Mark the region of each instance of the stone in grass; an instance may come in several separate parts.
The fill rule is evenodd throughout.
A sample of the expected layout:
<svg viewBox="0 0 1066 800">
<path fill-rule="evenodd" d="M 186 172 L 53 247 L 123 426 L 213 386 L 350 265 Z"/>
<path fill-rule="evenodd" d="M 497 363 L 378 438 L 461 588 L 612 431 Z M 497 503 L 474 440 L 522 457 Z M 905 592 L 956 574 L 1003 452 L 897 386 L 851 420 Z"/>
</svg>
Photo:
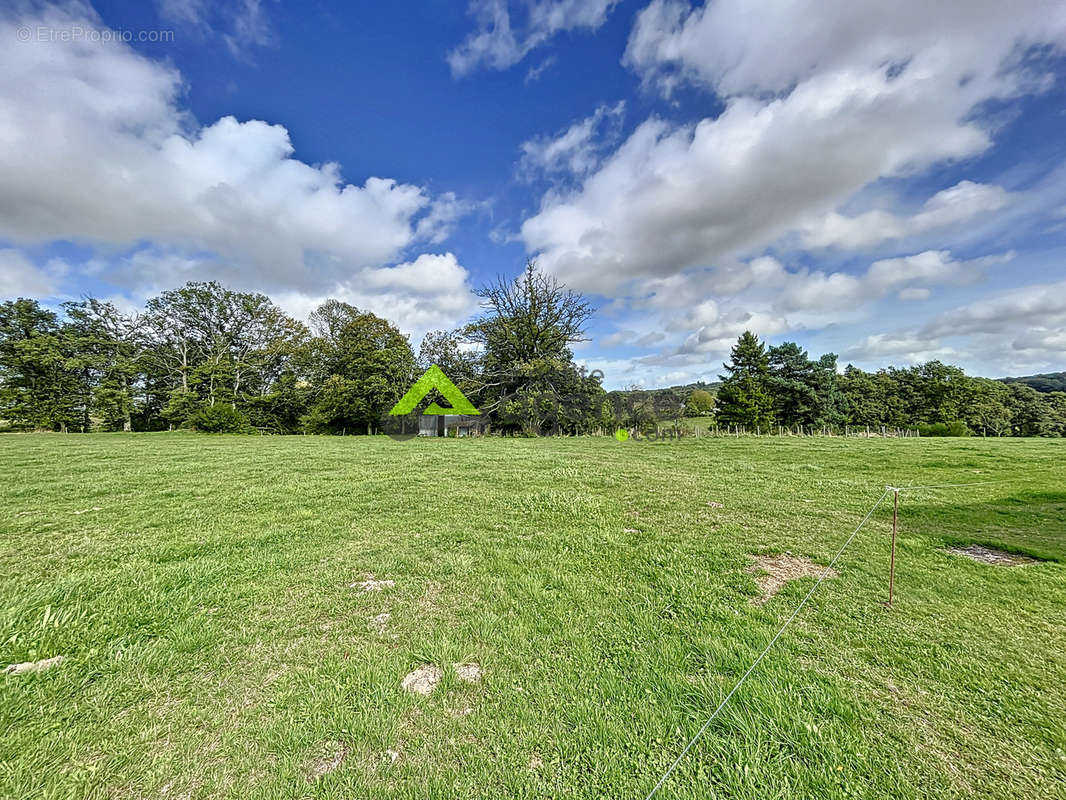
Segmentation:
<svg viewBox="0 0 1066 800">
<path fill-rule="evenodd" d="M 349 753 L 348 745 L 340 741 L 331 741 L 321 745 L 318 752 L 307 768 L 307 781 L 312 782 L 338 769 Z"/>
<path fill-rule="evenodd" d="M 381 591 L 386 588 L 392 588 L 396 583 L 391 579 L 376 580 L 373 575 L 369 575 L 367 580 L 350 584 L 348 588 L 361 588 L 364 592 L 377 591 Z"/>
<path fill-rule="evenodd" d="M 26 662 L 8 665 L 4 670 L 5 674 L 16 675 L 34 672 L 40 672 L 46 670 L 63 662 L 64 656 L 61 655 L 33 662 Z"/>
<path fill-rule="evenodd" d="M 1004 551 L 975 544 L 970 545 L 950 547 L 944 551 L 950 554 L 962 556 L 978 562 L 998 566 L 1012 567 L 1039 563 L 1039 560 L 1028 556 Z"/>
<path fill-rule="evenodd" d="M 442 670 L 434 664 L 425 664 L 410 672 L 403 680 L 401 685 L 404 690 L 423 695 L 431 694 L 439 682 L 442 676 Z"/>
<path fill-rule="evenodd" d="M 454 667 L 456 674 L 459 679 L 469 683 L 476 683 L 480 681 L 482 676 L 482 669 L 477 663 L 463 663 L 461 664 L 455 664 Z"/>
<path fill-rule="evenodd" d="M 753 557 L 754 561 L 747 571 L 755 574 L 760 595 L 752 600 L 756 605 L 765 603 L 790 581 L 808 577 L 820 577 L 827 569 L 806 558 L 792 555 L 789 551 L 783 554 Z M 827 576 L 834 578 L 837 574 L 835 570 L 829 569 Z"/>
</svg>

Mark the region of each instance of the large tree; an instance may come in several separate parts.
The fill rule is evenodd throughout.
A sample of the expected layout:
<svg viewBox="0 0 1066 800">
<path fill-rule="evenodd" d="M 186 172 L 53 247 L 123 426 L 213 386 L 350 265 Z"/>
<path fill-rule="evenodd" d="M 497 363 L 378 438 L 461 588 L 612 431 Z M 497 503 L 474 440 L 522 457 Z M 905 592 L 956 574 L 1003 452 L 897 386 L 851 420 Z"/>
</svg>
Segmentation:
<svg viewBox="0 0 1066 800">
<path fill-rule="evenodd" d="M 777 423 L 790 427 L 813 424 L 818 416 L 818 395 L 816 387 L 816 364 L 810 360 L 807 353 L 794 342 L 785 342 L 780 345 L 770 347 L 767 352 L 768 375 L 767 386 L 773 400 L 773 409 Z"/>
<path fill-rule="evenodd" d="M 91 419 L 96 426 L 105 430 L 132 431 L 135 400 L 135 386 L 141 372 L 144 341 L 139 316 L 122 313 L 111 303 L 92 298 L 78 302 L 65 303 L 63 307 L 68 320 L 63 330 L 72 354 L 67 364 L 80 379 L 84 398 L 83 402 L 84 426 L 88 427 Z"/>
<path fill-rule="evenodd" d="M 483 413 L 489 413 L 500 429 L 530 433 L 581 433 L 603 424 L 605 397 L 597 374 L 586 374 L 575 365 L 571 346 L 586 339 L 584 328 L 594 309 L 582 295 L 569 289 L 553 277 L 540 271 L 531 259 L 522 274 L 512 281 L 502 278 L 478 291 L 485 313 L 462 331 L 465 339 L 479 347 L 480 376 L 471 390 L 471 399 Z"/>
<path fill-rule="evenodd" d="M 985 436 L 991 435 L 998 436 L 1009 431 L 1013 416 L 1010 406 L 1012 398 L 1011 390 L 1002 382 L 980 378 L 971 379 L 971 397 L 966 406 L 963 418 L 969 427 Z"/>
<path fill-rule="evenodd" d="M 70 344 L 55 313 L 44 308 L 35 300 L 21 298 L 0 304 L 0 418 L 19 427 L 43 430 L 63 430 L 85 420 L 79 410 L 84 398 L 76 377 L 69 367 Z"/>
<path fill-rule="evenodd" d="M 723 365 L 727 374 L 719 376 L 722 381 L 717 398 L 718 405 L 717 418 L 723 425 L 744 425 L 752 430 L 761 429 L 767 430 L 774 424 L 773 399 L 770 393 L 769 364 L 766 348 L 754 333 L 745 330 L 731 351 L 731 361 Z"/>
<path fill-rule="evenodd" d="M 287 316 L 263 294 L 233 291 L 213 282 L 191 282 L 179 289 L 167 291 L 148 301 L 145 328 L 148 340 L 145 355 L 153 373 L 165 375 L 171 388 L 171 397 L 165 412 L 171 420 L 179 423 L 196 409 L 201 402 L 209 406 L 223 401 L 235 408 L 249 398 L 265 395 L 285 368 L 295 349 L 306 335 L 304 326 Z"/>
<path fill-rule="evenodd" d="M 312 404 L 307 424 L 313 432 L 348 433 L 371 432 L 379 427 L 381 420 L 409 387 L 414 377 L 415 358 L 408 340 L 389 322 L 369 312 L 356 312 L 337 325 L 316 327 L 320 334 L 311 340 L 304 349 L 303 364 L 309 375 Z M 318 310 L 337 310 L 336 301 L 330 301 Z"/>
</svg>

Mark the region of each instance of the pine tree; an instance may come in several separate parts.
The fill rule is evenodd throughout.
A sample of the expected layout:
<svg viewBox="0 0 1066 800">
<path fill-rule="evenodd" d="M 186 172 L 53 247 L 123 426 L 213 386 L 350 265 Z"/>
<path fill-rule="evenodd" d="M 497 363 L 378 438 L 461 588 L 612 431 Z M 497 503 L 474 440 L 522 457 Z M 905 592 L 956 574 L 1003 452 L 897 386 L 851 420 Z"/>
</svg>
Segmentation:
<svg viewBox="0 0 1066 800">
<path fill-rule="evenodd" d="M 769 366 L 766 348 L 756 335 L 746 330 L 731 351 L 731 363 L 723 365 L 728 374 L 720 377 L 723 383 L 718 392 L 717 402 L 718 406 L 717 418 L 720 424 L 729 425 L 738 424 L 753 430 L 761 428 L 767 430 L 774 424 L 773 403 L 769 388 Z"/>
</svg>

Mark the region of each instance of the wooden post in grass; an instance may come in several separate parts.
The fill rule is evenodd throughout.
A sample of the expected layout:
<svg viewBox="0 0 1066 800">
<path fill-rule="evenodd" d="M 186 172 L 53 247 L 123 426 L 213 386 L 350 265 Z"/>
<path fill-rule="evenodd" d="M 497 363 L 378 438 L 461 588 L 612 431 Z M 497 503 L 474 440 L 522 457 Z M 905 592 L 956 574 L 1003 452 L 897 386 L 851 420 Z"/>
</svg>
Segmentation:
<svg viewBox="0 0 1066 800">
<path fill-rule="evenodd" d="M 891 607 L 893 603 L 894 593 L 894 572 L 896 545 L 899 496 L 899 489 L 894 487 L 894 500 L 890 565 L 889 590 L 889 597 L 887 605 Z"/>
</svg>

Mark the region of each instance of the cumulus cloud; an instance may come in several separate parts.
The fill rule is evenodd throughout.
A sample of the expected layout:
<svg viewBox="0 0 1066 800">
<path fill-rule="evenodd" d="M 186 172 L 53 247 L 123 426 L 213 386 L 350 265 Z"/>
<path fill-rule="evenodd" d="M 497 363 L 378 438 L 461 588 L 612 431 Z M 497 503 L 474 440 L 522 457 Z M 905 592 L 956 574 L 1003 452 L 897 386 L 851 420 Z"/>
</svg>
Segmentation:
<svg viewBox="0 0 1066 800">
<path fill-rule="evenodd" d="M 577 29 L 596 30 L 603 24 L 618 0 L 531 0 L 526 3 L 526 19 L 518 27 L 514 26 L 507 0 L 471 0 L 470 13 L 477 21 L 478 29 L 447 55 L 447 59 L 453 73 L 457 77 L 464 76 L 482 67 L 504 70 L 519 62 L 530 52 L 558 33 Z"/>
<path fill-rule="evenodd" d="M 626 50 L 625 62 L 645 79 L 668 91 L 681 82 L 707 85 L 723 96 L 784 92 L 818 74 L 890 67 L 893 73 L 915 68 L 948 72 L 956 78 L 963 69 L 974 68 L 967 80 L 989 80 L 1005 58 L 1019 55 L 1028 46 L 1061 41 L 1066 27 L 1066 7 L 1043 0 L 1023 0 L 1008 4 L 987 0 L 953 0 L 931 4 L 920 0 L 903 0 L 889 4 L 868 0 L 801 0 L 784 4 L 773 0 L 718 0 L 695 8 L 679 0 L 654 0 L 638 16 Z"/>
<path fill-rule="evenodd" d="M 226 276 L 236 285 L 315 296 L 400 258 L 419 243 L 439 244 L 468 207 L 449 192 L 434 198 L 421 187 L 372 176 L 359 183 L 346 183 L 337 164 L 312 165 L 297 159 L 286 128 L 265 122 L 227 117 L 200 127 L 181 106 L 182 77 L 173 67 L 154 61 L 115 41 L 54 42 L 36 41 L 0 48 L 0 237 L 22 247 L 69 239 L 93 247 L 98 253 L 89 266 L 100 278 L 134 294 L 159 285 L 160 277 L 189 279 Z M 76 9 L 47 8 L 41 18 L 0 22 L 0 38 L 16 43 L 14 28 L 20 24 L 101 28 L 98 18 Z M 406 284 L 371 284 L 380 292 L 396 291 L 408 299 L 395 304 L 417 315 L 421 306 Z M 450 297 L 455 270 L 447 263 L 448 269 L 441 296 Z"/>
<path fill-rule="evenodd" d="M 528 176 L 538 172 L 555 173 L 565 172 L 575 176 L 585 175 L 598 165 L 601 151 L 617 139 L 625 111 L 625 101 L 620 101 L 612 106 L 600 105 L 593 114 L 551 137 L 535 137 L 521 144 L 520 170 Z"/>
<path fill-rule="evenodd" d="M 635 346 L 639 348 L 647 348 L 662 342 L 666 337 L 663 332 L 653 330 L 642 333 L 628 329 L 623 329 L 614 332 L 600 339 L 599 344 L 605 348 L 613 348 L 627 346 Z"/>
<path fill-rule="evenodd" d="M 901 363 L 916 363 L 934 358 L 951 359 L 964 364 L 983 364 L 999 374 L 1023 374 L 1029 371 L 1061 368 L 1062 353 L 1066 342 L 1066 280 L 1050 283 L 1025 286 L 938 313 L 923 325 L 868 336 L 842 353 L 845 358 L 877 364 L 889 359 Z"/>
<path fill-rule="evenodd" d="M 57 259 L 52 260 L 42 268 L 34 264 L 19 250 L 12 248 L 2 248 L 0 252 L 0 300 L 14 299 L 21 296 L 37 298 L 46 297 L 55 297 L 58 292 L 58 283 L 68 270 L 65 263 Z"/>
<path fill-rule="evenodd" d="M 580 288 L 612 294 L 626 291 L 626 280 L 667 275 L 737 254 L 757 252 L 787 233 L 832 212 L 861 189 L 880 179 L 910 176 L 941 162 L 970 158 L 989 148 L 992 133 L 974 112 L 984 103 L 1047 88 L 1015 55 L 1028 44 L 1062 45 L 1066 12 L 1037 1 L 1019 4 L 981 4 L 976 13 L 945 3 L 926 14 L 898 14 L 898 8 L 868 1 L 826 6 L 812 2 L 789 8 L 730 0 L 687 12 L 677 3 L 655 2 L 638 17 L 626 60 L 650 81 L 662 83 L 662 70 L 715 89 L 726 105 L 723 113 L 690 126 L 649 118 L 571 194 L 547 198 L 539 212 L 524 223 L 521 233 L 529 249 L 542 252 L 542 263 Z M 965 182 L 930 200 L 917 220 L 900 225 L 925 230 L 1004 201 L 1003 190 Z M 814 226 L 807 235 L 827 243 L 848 235 L 871 243 L 875 238 L 867 229 L 883 219 L 862 219 L 836 237 L 830 217 L 829 231 Z M 897 17 L 922 21 L 903 25 L 888 21 Z M 886 34 L 872 22 L 885 18 Z"/>
<path fill-rule="evenodd" d="M 964 180 L 949 188 L 939 191 L 927 200 L 919 211 L 911 216 L 900 216 L 884 210 L 873 210 L 854 216 L 845 216 L 834 211 L 798 227 L 801 244 L 806 248 L 866 249 L 888 241 L 899 240 L 966 222 L 973 222 L 975 217 L 1002 209 L 1010 201 L 1010 193 L 1001 187 Z"/>
<path fill-rule="evenodd" d="M 1054 283 L 1029 286 L 1004 292 L 994 297 L 982 300 L 936 316 L 921 329 L 924 336 L 956 336 L 975 333 L 980 334 L 1002 334 L 1022 326 L 1034 328 L 1066 324 L 1066 280 Z"/>
<path fill-rule="evenodd" d="M 1047 215 L 1038 211 L 1061 204 L 1061 193 L 1035 183 L 1025 192 L 967 178 L 933 191 L 917 204 L 883 201 L 889 191 L 929 171 L 961 165 L 992 147 L 1000 118 L 986 113 L 990 106 L 1047 90 L 1051 78 L 1040 69 L 1066 45 L 1066 9 L 1037 0 L 1013 4 L 948 2 L 932 8 L 915 0 L 888 6 L 869 0 L 783 4 L 767 0 L 720 0 L 695 8 L 675 0 L 654 0 L 637 17 L 623 60 L 650 89 L 670 98 L 682 84 L 713 93 L 723 110 L 689 125 L 651 116 L 565 191 L 553 186 L 521 228 L 522 240 L 543 266 L 574 287 L 627 303 L 635 311 L 657 316 L 670 344 L 640 363 L 698 370 L 725 352 L 738 334 L 749 328 L 766 337 L 856 323 L 887 297 L 914 303 L 937 296 L 937 287 L 959 287 L 983 278 L 1011 254 L 962 261 L 951 256 L 949 245 L 974 251 L 981 236 Z M 860 269 L 864 253 L 883 257 Z M 580 140 L 580 122 L 566 131 Z"/>
<path fill-rule="evenodd" d="M 856 361 L 882 365 L 889 363 L 901 366 L 921 363 L 936 359 L 948 359 L 961 354 L 955 348 L 940 346 L 937 342 L 926 339 L 912 333 L 902 332 L 894 334 L 881 333 L 867 336 L 857 344 L 844 350 L 841 356 L 845 361 Z"/>
<path fill-rule="evenodd" d="M 422 254 L 412 261 L 388 267 L 365 269 L 334 285 L 327 293 L 315 294 L 285 291 L 274 299 L 293 315 L 304 318 L 328 297 L 339 299 L 396 322 L 401 331 L 417 341 L 429 330 L 451 327 L 475 311 L 476 299 L 469 290 L 468 271 L 461 266 L 453 253 Z"/>
</svg>

